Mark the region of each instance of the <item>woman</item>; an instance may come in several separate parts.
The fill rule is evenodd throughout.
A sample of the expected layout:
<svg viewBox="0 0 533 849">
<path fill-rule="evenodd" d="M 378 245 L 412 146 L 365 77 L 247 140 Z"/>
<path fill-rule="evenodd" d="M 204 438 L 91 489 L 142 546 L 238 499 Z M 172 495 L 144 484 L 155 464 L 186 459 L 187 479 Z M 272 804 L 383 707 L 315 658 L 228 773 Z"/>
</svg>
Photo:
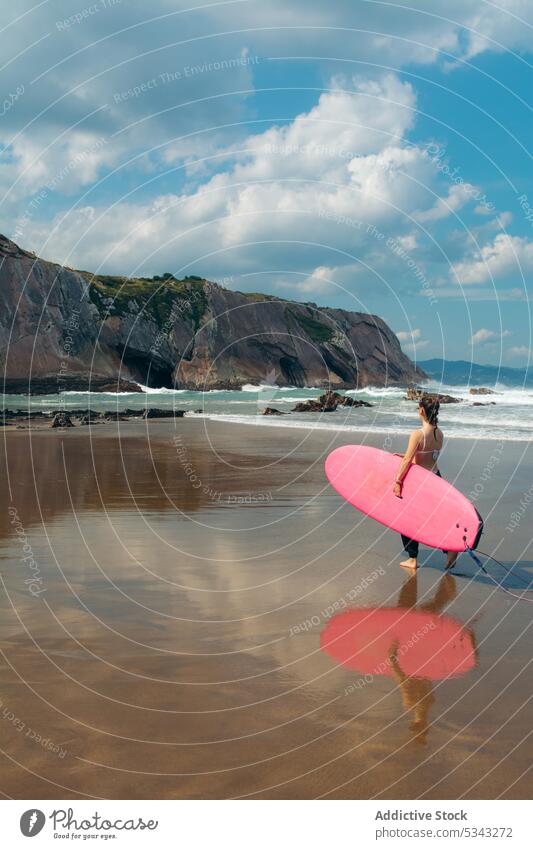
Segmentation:
<svg viewBox="0 0 533 849">
<path fill-rule="evenodd" d="M 443 445 L 443 435 L 438 425 L 439 401 L 430 397 L 423 397 L 419 403 L 418 413 L 421 419 L 422 427 L 412 432 L 409 441 L 407 450 L 400 465 L 394 485 L 393 492 L 397 497 L 401 497 L 403 480 L 411 464 L 415 463 L 441 476 L 437 466 L 438 458 Z M 406 560 L 401 563 L 402 568 L 416 569 L 419 546 L 418 542 L 402 535 L 403 548 L 409 556 Z M 457 558 L 457 552 L 449 552 L 446 567 L 448 569 L 453 567 Z"/>
</svg>

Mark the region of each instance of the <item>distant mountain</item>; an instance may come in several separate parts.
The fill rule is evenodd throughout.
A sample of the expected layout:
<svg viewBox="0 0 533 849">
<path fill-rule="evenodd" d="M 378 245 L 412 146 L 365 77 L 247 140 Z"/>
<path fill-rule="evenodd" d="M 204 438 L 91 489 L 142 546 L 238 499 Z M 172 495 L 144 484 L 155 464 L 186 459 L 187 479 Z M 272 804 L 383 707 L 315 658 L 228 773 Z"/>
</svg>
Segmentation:
<svg viewBox="0 0 533 849">
<path fill-rule="evenodd" d="M 248 383 L 270 382 L 285 385 L 348 389 L 356 386 L 402 384 L 422 381 L 426 375 L 405 355 L 395 334 L 379 316 L 290 301 L 268 295 L 237 292 L 196 276 L 178 279 L 169 273 L 154 278 L 131 278 L 92 274 L 41 260 L 0 235 L 0 355 L 4 391 L 42 393 L 86 389 L 109 391 L 109 385 L 129 380 L 155 387 L 194 389 L 237 389 Z"/>
<path fill-rule="evenodd" d="M 451 361 L 440 359 L 431 359 L 426 361 L 418 361 L 418 366 L 423 369 L 431 380 L 435 380 L 447 385 L 462 385 L 494 387 L 497 382 L 512 387 L 533 387 L 533 368 L 528 369 L 489 365 L 483 365 L 460 360 L 456 361 Z"/>
</svg>

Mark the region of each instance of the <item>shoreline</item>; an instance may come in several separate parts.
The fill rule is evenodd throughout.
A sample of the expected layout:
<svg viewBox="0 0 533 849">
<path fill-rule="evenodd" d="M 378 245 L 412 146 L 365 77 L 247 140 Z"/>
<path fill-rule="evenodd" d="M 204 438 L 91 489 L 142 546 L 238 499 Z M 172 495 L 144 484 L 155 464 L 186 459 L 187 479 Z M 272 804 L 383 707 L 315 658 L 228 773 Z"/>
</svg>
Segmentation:
<svg viewBox="0 0 533 849">
<path fill-rule="evenodd" d="M 49 395 L 60 395 L 64 393 L 87 394 L 148 394 L 159 391 L 208 393 L 213 392 L 235 392 L 246 391 L 245 387 L 253 385 L 253 377 L 235 382 L 218 381 L 206 386 L 199 386 L 192 383 L 185 385 L 152 387 L 133 379 L 123 379 L 100 377 L 93 380 L 82 381 L 75 379 L 67 380 L 59 374 L 56 378 L 31 379 L 35 386 L 28 393 L 29 379 L 4 379 L 2 385 L 4 396 L 19 395 L 38 397 Z M 368 388 L 381 388 L 408 389 L 414 387 L 421 387 L 426 382 L 431 382 L 430 378 L 426 377 L 414 382 L 391 382 L 381 385 L 375 383 L 355 384 L 342 382 L 333 384 L 326 380 L 317 382 L 311 386 L 291 384 L 275 384 L 278 390 L 295 390 L 325 392 L 330 391 L 354 392 L 363 391 Z M 270 384 L 257 384 L 258 388 Z"/>
<path fill-rule="evenodd" d="M 32 428 L 37 430 L 51 426 L 54 413 L 58 416 L 57 424 L 95 425 L 114 420 L 124 421 L 125 428 L 139 418 L 196 417 L 233 426 L 241 424 L 247 428 L 277 428 L 266 432 L 274 437 L 292 430 L 300 432 L 336 431 L 352 435 L 353 442 L 369 439 L 374 434 L 382 438 L 406 437 L 419 424 L 416 397 L 399 387 L 370 387 L 345 393 L 328 392 L 322 395 L 318 388 L 285 388 L 247 385 L 237 392 L 225 391 L 200 392 L 160 390 L 143 393 L 73 393 L 51 396 L 3 396 L 0 426 L 5 430 Z M 533 393 L 511 389 L 489 394 L 486 386 L 472 394 L 471 387 L 449 387 L 429 385 L 427 391 L 434 394 L 438 387 L 441 400 L 439 421 L 447 440 L 466 439 L 470 441 L 511 442 L 529 443 L 533 426 Z"/>
<path fill-rule="evenodd" d="M 378 426 L 370 428 L 354 425 L 323 426 L 319 423 L 314 424 L 301 421 L 295 421 L 285 424 L 277 418 L 265 420 L 262 416 L 258 416 L 259 421 L 244 421 L 245 417 L 240 417 L 238 421 L 231 420 L 230 416 L 222 414 L 206 414 L 202 415 L 186 414 L 187 419 L 205 419 L 235 426 L 241 425 L 247 427 L 277 427 L 289 430 L 305 430 L 346 433 L 366 433 L 370 438 L 374 435 L 385 436 L 392 436 L 396 433 L 400 439 L 407 437 L 413 428 L 405 428 L 404 430 Z M 445 440 L 483 441 L 496 442 L 503 441 L 512 443 L 527 444 L 532 440 L 528 437 L 511 437 L 503 439 L 498 435 L 474 435 L 454 434 L 445 433 Z"/>
<path fill-rule="evenodd" d="M 52 429 L 63 434 L 74 430 L 78 432 L 80 428 L 91 431 L 96 427 L 100 432 L 105 425 L 118 423 L 132 426 L 137 423 L 148 421 L 153 425 L 176 419 L 191 421 L 207 421 L 235 428 L 270 429 L 275 428 L 286 432 L 303 430 L 315 433 L 363 434 L 371 441 L 374 436 L 405 441 L 413 427 L 391 427 L 375 425 L 368 427 L 364 425 L 334 423 L 331 417 L 336 413 L 306 414 L 325 416 L 327 424 L 316 420 L 307 422 L 293 418 L 290 422 L 281 420 L 278 416 L 233 416 L 229 414 L 203 413 L 183 409 L 157 410 L 153 408 L 144 408 L 140 410 L 127 409 L 123 411 L 96 413 L 90 410 L 56 410 L 50 413 L 36 412 L 29 416 L 23 411 L 16 412 L 8 420 L 0 421 L 0 432 L 45 432 Z M 484 442 L 526 445 L 532 440 L 528 435 L 506 437 L 499 434 L 459 433 L 445 432 L 445 441 Z M 73 421 L 72 426 L 53 425 L 54 415 L 67 414 Z"/>
</svg>

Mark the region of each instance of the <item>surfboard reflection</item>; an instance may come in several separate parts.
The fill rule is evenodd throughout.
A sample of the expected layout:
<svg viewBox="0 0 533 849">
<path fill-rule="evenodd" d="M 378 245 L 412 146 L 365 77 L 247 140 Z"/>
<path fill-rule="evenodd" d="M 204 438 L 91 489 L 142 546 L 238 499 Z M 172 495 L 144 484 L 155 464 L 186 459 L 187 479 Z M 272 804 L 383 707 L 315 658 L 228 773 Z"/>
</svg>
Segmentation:
<svg viewBox="0 0 533 849">
<path fill-rule="evenodd" d="M 338 663 L 363 675 L 354 685 L 354 691 L 370 683 L 375 675 L 392 677 L 399 685 L 405 709 L 411 717 L 410 729 L 416 742 L 425 744 L 429 727 L 429 712 L 435 700 L 433 682 L 464 675 L 477 664 L 477 651 L 474 631 L 458 620 L 441 612 L 457 593 L 455 578 L 450 574 L 442 576 L 433 599 L 417 606 L 417 575 L 410 576 L 401 589 L 397 606 L 393 608 L 357 608 L 346 611 L 333 617 L 322 631 L 320 637 L 321 649 Z"/>
</svg>

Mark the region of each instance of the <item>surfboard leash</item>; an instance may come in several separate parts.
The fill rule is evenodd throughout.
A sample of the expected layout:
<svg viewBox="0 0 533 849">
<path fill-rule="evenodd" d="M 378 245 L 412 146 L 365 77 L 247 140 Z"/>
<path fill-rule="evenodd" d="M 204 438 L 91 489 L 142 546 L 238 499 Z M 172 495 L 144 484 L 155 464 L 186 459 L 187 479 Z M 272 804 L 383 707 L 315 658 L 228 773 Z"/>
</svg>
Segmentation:
<svg viewBox="0 0 533 849">
<path fill-rule="evenodd" d="M 478 566 L 491 581 L 500 589 L 512 597 L 518 600 L 533 603 L 533 599 L 525 596 L 514 593 L 505 587 L 489 573 L 482 563 L 479 558 L 467 544 L 465 550 L 466 550 Z M 499 565 L 510 574 L 511 570 L 506 570 L 506 567 L 499 561 L 497 559 L 486 553 L 479 551 L 479 553 L 487 558 L 492 560 Z M 524 590 L 525 593 L 533 590 L 533 588 Z"/>
</svg>

